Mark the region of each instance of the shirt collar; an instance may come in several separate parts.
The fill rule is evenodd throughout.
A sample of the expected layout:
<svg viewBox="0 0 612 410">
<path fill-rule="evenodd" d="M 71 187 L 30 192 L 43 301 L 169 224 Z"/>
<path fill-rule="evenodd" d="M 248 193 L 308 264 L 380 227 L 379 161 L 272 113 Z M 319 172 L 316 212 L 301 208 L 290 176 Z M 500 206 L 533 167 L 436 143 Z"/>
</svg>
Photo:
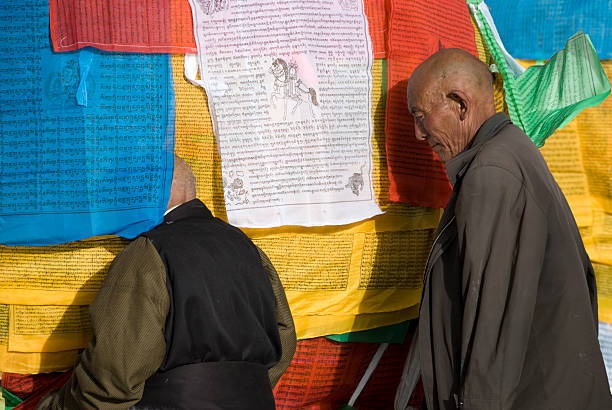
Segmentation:
<svg viewBox="0 0 612 410">
<path fill-rule="evenodd" d="M 176 205 L 169 209 L 164 213 L 164 217 L 166 215 L 175 209 L 179 206 L 181 205 L 179 204 L 180 205 Z"/>
<path fill-rule="evenodd" d="M 485 121 L 477 132 L 473 139 L 463 151 L 455 157 L 446 162 L 446 169 L 450 182 L 454 186 L 456 182 L 465 172 L 468 166 L 485 143 L 491 139 L 505 126 L 511 122 L 503 112 L 498 112 Z"/>
</svg>

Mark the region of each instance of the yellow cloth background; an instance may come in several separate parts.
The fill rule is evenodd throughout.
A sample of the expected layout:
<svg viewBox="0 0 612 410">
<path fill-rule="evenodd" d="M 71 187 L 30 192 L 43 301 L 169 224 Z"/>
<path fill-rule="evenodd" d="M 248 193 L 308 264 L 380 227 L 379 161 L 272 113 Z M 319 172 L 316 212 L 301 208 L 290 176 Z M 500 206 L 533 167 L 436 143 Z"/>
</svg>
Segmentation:
<svg viewBox="0 0 612 410">
<path fill-rule="evenodd" d="M 8 305 L 0 304 L 0 370 L 3 372 L 26 373 L 38 373 L 45 372 L 64 371 L 72 368 L 77 357 L 78 350 L 69 350 L 58 352 L 29 353 L 15 352 L 10 352 L 8 347 L 9 339 L 9 313 L 10 309 Z"/>
<path fill-rule="evenodd" d="M 32 373 L 62 371 L 72 367 L 80 349 L 87 345 L 91 336 L 91 327 L 86 307 L 95 296 L 113 259 L 129 241 L 119 237 L 98 237 L 92 239 L 45 247 L 0 247 L 0 372 Z"/>
<path fill-rule="evenodd" d="M 130 241 L 116 237 L 97 237 L 97 238 L 58 245 L 39 247 L 10 247 L 0 246 L 0 303 L 10 304 L 67 305 L 88 305 L 95 296 L 113 259 Z"/>
</svg>

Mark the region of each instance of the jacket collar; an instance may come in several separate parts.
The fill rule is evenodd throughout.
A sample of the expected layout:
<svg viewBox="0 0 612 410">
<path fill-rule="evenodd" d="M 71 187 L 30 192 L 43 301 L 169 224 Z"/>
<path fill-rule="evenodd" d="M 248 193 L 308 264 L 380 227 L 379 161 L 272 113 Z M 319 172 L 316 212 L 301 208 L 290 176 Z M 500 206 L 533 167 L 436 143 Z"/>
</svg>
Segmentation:
<svg viewBox="0 0 612 410">
<path fill-rule="evenodd" d="M 164 222 L 175 221 L 195 216 L 203 216 L 207 218 L 213 218 L 211 211 L 197 198 L 190 201 L 184 203 L 175 208 L 168 213 L 164 217 Z"/>
<path fill-rule="evenodd" d="M 446 162 L 446 170 L 450 181 L 454 188 L 458 178 L 461 178 L 467 170 L 468 166 L 485 143 L 491 139 L 505 126 L 511 123 L 507 116 L 502 111 L 492 116 L 484 122 L 468 146 L 457 156 Z"/>
</svg>

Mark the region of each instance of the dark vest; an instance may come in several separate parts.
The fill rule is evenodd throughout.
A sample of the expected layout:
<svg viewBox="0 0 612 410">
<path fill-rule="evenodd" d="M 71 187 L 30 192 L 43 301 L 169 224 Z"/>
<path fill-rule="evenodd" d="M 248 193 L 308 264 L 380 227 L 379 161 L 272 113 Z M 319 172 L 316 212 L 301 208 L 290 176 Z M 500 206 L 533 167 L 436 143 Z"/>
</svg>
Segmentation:
<svg viewBox="0 0 612 410">
<path fill-rule="evenodd" d="M 277 326 L 275 300 L 269 278 L 263 267 L 256 247 L 240 230 L 214 217 L 201 201 L 196 199 L 181 205 L 166 215 L 163 223 L 143 235 L 151 240 L 165 264 L 170 305 L 165 327 L 166 355 L 158 372 L 146 381 L 143 397 L 135 408 L 212 409 L 274 409 L 274 402 L 267 372 L 281 357 L 281 344 Z"/>
</svg>

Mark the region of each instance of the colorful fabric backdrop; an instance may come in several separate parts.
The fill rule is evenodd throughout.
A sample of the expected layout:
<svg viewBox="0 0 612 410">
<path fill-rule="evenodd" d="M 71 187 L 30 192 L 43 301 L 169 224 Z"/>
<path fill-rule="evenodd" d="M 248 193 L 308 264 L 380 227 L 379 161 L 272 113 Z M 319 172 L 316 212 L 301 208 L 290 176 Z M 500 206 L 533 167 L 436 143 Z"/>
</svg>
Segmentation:
<svg viewBox="0 0 612 410">
<path fill-rule="evenodd" d="M 407 332 L 405 325 L 379 332 L 356 334 L 351 333 L 401 323 L 417 316 L 423 270 L 441 209 L 451 191 L 442 166 L 430 151 L 412 140 L 413 126 L 405 105 L 405 84 L 415 66 L 441 47 L 462 46 L 488 64 L 497 63 L 489 37 L 484 36 L 462 0 L 432 2 L 365 0 L 365 12 L 376 58 L 372 71 L 372 176 L 377 203 L 386 213 L 354 224 L 313 228 L 287 227 L 244 230 L 270 257 L 283 281 L 301 340 L 293 363 L 274 392 L 281 408 L 332 408 L 347 401 L 377 346 L 336 343 L 318 336 L 337 334 L 335 340 L 402 341 Z M 0 160 L 14 168 L 9 187 L 34 181 L 31 172 L 48 173 L 26 164 L 52 164 L 53 149 L 47 149 L 50 140 L 67 141 L 57 149 L 77 162 L 61 164 L 61 186 L 76 187 L 62 195 L 78 204 L 82 191 L 97 192 L 81 182 L 79 172 L 101 177 L 100 187 L 105 187 L 109 141 L 120 142 L 115 171 L 124 173 L 111 183 L 122 191 L 150 195 L 150 182 L 130 186 L 143 164 L 146 172 L 157 175 L 155 187 L 168 187 L 171 167 L 167 160 L 173 149 L 165 150 L 175 133 L 175 152 L 191 165 L 196 175 L 199 196 L 218 217 L 226 219 L 220 158 L 210 116 L 206 94 L 184 77 L 184 52 L 195 52 L 188 1 L 123 2 L 111 12 L 103 2 L 38 1 L 23 7 L 0 5 L 3 41 L 0 52 L 9 57 L 3 70 L 0 136 L 10 135 L 15 140 L 3 140 Z M 110 263 L 128 240 L 116 237 L 98 237 L 81 242 L 82 234 L 55 239 L 57 229 L 44 229 L 54 246 L 0 247 L 0 371 L 32 373 L 70 369 L 78 352 L 89 340 L 91 329 L 86 309 L 99 288 Z M 574 213 L 597 274 L 600 320 L 612 323 L 612 135 L 612 101 L 609 96 L 598 106 L 587 109 L 547 139 L 541 150 Z M 390 408 L 408 344 L 391 347 L 358 403 L 365 408 Z M 495 97 L 497 110 L 509 113 L 503 74 L 495 77 Z M 488 2 L 507 49 L 513 54 L 512 41 L 496 14 L 502 6 Z M 49 218 L 69 230 L 83 227 L 57 216 Z M 32 33 L 26 47 L 16 28 L 24 26 Z M 595 31 L 580 27 L 590 35 L 597 52 L 602 50 Z M 47 35 L 49 28 L 48 4 L 51 8 L 51 36 L 56 53 L 52 53 Z M 154 213 L 160 218 L 164 193 L 159 193 Z M 45 196 L 33 191 L 21 195 L 31 202 Z M 110 51 L 146 52 L 150 54 L 113 54 L 84 46 Z M 602 63 L 608 78 L 612 73 L 612 59 Z M 20 109 L 28 103 L 36 107 L 35 115 Z M 547 57 L 563 47 L 573 31 Z M 85 163 L 94 163 L 93 171 L 86 171 Z M 520 60 L 525 68 L 537 62 Z M 89 203 L 109 192 L 102 190 Z M 27 235 L 40 235 L 34 228 Z M 153 54 L 161 51 L 179 54 Z M 129 200 L 125 194 L 116 200 Z"/>
</svg>

